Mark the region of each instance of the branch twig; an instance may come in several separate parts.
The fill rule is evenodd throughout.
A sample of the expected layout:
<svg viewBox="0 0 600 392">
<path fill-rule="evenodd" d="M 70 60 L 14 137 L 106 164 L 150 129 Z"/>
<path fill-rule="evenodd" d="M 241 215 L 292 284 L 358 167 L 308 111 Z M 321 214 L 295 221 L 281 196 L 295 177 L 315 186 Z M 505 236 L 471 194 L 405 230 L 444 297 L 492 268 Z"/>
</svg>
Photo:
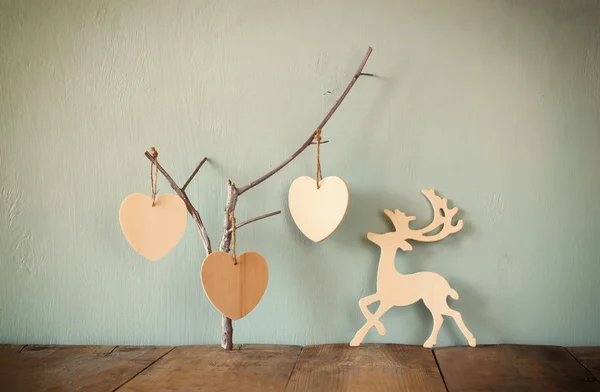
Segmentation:
<svg viewBox="0 0 600 392">
<path fill-rule="evenodd" d="M 192 204 L 187 195 L 184 189 L 180 188 L 166 170 L 157 162 L 154 159 L 150 153 L 147 150 L 144 155 L 152 162 L 156 164 L 158 169 L 169 183 L 174 191 L 181 197 L 185 204 L 188 211 L 195 221 L 200 233 L 205 250 L 207 255 L 212 252 L 211 243 L 199 213 Z M 191 176 L 192 178 L 206 159 L 205 157 L 204 159 Z"/>
<path fill-rule="evenodd" d="M 262 215 L 245 221 L 238 225 L 236 225 L 236 230 L 246 225 L 262 219 L 263 219 L 280 214 L 281 214 L 282 210 L 278 210 L 280 211 L 277 211 Z M 233 231 L 230 227 L 229 232 Z"/>
<path fill-rule="evenodd" d="M 266 180 L 279 171 L 288 164 L 308 147 L 312 142 L 317 130 L 322 130 L 327 123 L 341 104 L 360 76 L 372 51 L 372 47 L 369 47 L 358 68 L 345 90 L 325 117 L 310 136 L 300 148 L 278 166 L 261 177 L 247 185 L 240 188 L 238 188 L 238 196 Z"/>
<path fill-rule="evenodd" d="M 193 172 L 192 173 L 184 185 L 181 187 L 182 191 L 184 191 L 202 166 L 207 160 L 209 158 L 205 157 L 204 157 Z"/>
</svg>

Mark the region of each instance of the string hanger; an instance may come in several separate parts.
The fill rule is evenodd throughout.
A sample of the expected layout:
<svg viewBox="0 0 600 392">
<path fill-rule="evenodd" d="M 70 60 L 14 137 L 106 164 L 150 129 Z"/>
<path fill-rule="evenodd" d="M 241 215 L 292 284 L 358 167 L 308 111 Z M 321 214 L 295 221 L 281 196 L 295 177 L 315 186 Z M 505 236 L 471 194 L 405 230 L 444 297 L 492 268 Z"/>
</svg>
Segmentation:
<svg viewBox="0 0 600 392">
<path fill-rule="evenodd" d="M 321 129 L 319 128 L 316 132 L 313 140 L 316 142 L 316 185 L 317 189 L 320 189 L 320 183 L 322 180 L 321 164 L 320 159 L 320 146 L 322 138 L 321 135 Z"/>
<path fill-rule="evenodd" d="M 156 189 L 158 173 L 158 154 L 157 150 L 153 147 L 150 148 L 153 159 L 151 163 L 150 174 L 151 180 L 152 202 L 152 207 L 156 206 L 155 205 L 157 191 Z"/>
<path fill-rule="evenodd" d="M 238 264 L 237 260 L 236 249 L 236 219 L 234 215 L 233 211 L 229 213 L 229 217 L 231 225 L 231 237 L 232 247 L 231 245 L 232 254 L 234 262 L 234 266 Z"/>
</svg>

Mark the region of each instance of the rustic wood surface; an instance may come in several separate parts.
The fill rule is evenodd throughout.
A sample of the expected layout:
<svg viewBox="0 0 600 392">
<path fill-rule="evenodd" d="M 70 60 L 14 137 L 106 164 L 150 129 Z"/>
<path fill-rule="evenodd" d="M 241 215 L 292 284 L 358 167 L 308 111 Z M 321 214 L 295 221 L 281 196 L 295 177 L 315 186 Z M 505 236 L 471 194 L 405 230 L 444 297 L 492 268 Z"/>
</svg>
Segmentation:
<svg viewBox="0 0 600 392">
<path fill-rule="evenodd" d="M 178 347 L 158 361 L 120 389 L 119 392 L 146 391 L 254 391 L 267 392 L 284 390 L 302 347 L 296 346 L 248 345 L 236 346 L 230 351 L 223 350 L 220 346 L 186 346 Z"/>
<path fill-rule="evenodd" d="M 570 347 L 566 349 L 584 366 L 600 381 L 600 347 Z"/>
<path fill-rule="evenodd" d="M 436 363 L 431 351 L 418 346 L 390 345 L 379 344 L 375 345 L 367 344 L 360 347 L 351 347 L 347 344 L 333 344 L 329 345 L 308 346 L 303 349 L 297 362 L 286 391 L 376 391 L 380 392 L 391 391 L 445 391 L 444 384 L 437 368 Z"/>
<path fill-rule="evenodd" d="M 454 347 L 440 348 L 433 351 L 449 392 L 470 391 L 532 391 L 549 392 L 600 391 L 600 384 L 564 347 L 550 346 L 502 345 L 480 346 L 475 349 L 467 347 Z"/>
<path fill-rule="evenodd" d="M 146 347 L 118 346 L 76 346 L 0 345 L 0 392 L 63 391 L 123 392 L 128 391 L 267 391 L 365 391 L 411 391 L 475 391 L 600 391 L 600 382 L 592 373 L 598 376 L 600 367 L 600 347 L 567 348 L 552 346 L 530 346 L 512 345 L 438 348 L 433 351 L 422 347 L 391 344 L 366 344 L 359 347 L 350 347 L 347 343 L 304 347 L 295 346 L 253 345 L 235 346 L 231 352 L 216 346 Z"/>
<path fill-rule="evenodd" d="M 57 392 L 62 391 L 112 391 L 118 388 L 172 349 L 172 347 L 139 347 L 117 346 L 54 346 L 38 345 L 12 346 L 0 346 L 0 391 L 12 392 L 47 391 Z"/>
</svg>

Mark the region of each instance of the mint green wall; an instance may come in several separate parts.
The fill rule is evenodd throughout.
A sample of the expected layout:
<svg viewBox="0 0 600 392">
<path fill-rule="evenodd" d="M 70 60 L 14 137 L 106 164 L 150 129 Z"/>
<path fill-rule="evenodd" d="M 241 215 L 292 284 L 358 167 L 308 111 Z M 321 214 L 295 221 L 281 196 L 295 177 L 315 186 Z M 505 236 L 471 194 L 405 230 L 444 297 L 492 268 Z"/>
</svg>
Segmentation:
<svg viewBox="0 0 600 392">
<path fill-rule="evenodd" d="M 364 321 L 356 302 L 374 290 L 378 248 L 365 240 L 366 231 L 383 232 L 390 228 L 381 210 L 396 207 L 418 217 L 417 224 L 425 224 L 432 215 L 420 189 L 433 187 L 460 209 L 466 229 L 441 243 L 415 246 L 415 252 L 398 255 L 397 268 L 405 272 L 430 270 L 443 274 L 462 297 L 452 303 L 481 343 L 600 345 L 600 181 L 600 4 L 596 1 L 266 1 L 0 1 L 0 342 L 23 343 L 191 344 L 220 342 L 220 318 L 202 291 L 198 273 L 204 256 L 197 229 L 191 220 L 180 245 L 161 262 L 147 262 L 132 250 L 121 233 L 117 216 L 120 203 L 129 193 L 150 191 L 149 163 L 142 153 L 153 144 L 159 149 L 161 162 L 178 181 L 184 181 L 203 155 L 211 158 L 188 190 L 205 221 L 211 238 L 218 243 L 228 177 L 241 186 L 279 163 L 303 142 L 342 91 L 369 44 L 375 49 L 366 69 L 379 77 L 361 79 L 324 132 L 323 175 L 340 175 L 351 187 L 350 210 L 340 230 L 319 245 L 302 237 L 287 211 L 287 190 L 295 177 L 314 174 L 314 149 L 310 149 L 279 174 L 241 198 L 237 212 L 240 221 L 279 208 L 285 213 L 240 230 L 237 249 L 259 251 L 269 262 L 270 283 L 262 302 L 248 317 L 234 323 L 236 342 L 303 344 L 349 341 Z M 366 341 L 422 344 L 432 328 L 428 311 L 421 305 L 393 309 L 382 318 L 389 333 L 384 339 L 371 330 Z M 450 319 L 440 331 L 439 345 L 466 344 Z M 161 176 L 158 186 L 162 194 L 171 190 Z"/>
</svg>

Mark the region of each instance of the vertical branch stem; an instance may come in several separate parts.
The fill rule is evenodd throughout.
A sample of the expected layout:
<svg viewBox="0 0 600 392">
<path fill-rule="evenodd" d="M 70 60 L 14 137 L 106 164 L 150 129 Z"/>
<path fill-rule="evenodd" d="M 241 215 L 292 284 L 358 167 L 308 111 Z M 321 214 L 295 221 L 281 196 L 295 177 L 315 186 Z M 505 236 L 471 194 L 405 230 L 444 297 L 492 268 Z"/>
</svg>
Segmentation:
<svg viewBox="0 0 600 392">
<path fill-rule="evenodd" d="M 227 252 L 231 251 L 230 250 L 232 236 L 231 227 L 230 213 L 234 212 L 236 207 L 239 194 L 238 195 L 238 190 L 233 183 L 229 179 L 228 184 L 227 200 L 224 212 L 224 227 L 223 234 L 220 245 L 220 251 Z M 224 350 L 231 350 L 233 346 L 233 333 L 232 320 L 226 316 L 222 314 L 222 336 L 221 345 Z"/>
</svg>

